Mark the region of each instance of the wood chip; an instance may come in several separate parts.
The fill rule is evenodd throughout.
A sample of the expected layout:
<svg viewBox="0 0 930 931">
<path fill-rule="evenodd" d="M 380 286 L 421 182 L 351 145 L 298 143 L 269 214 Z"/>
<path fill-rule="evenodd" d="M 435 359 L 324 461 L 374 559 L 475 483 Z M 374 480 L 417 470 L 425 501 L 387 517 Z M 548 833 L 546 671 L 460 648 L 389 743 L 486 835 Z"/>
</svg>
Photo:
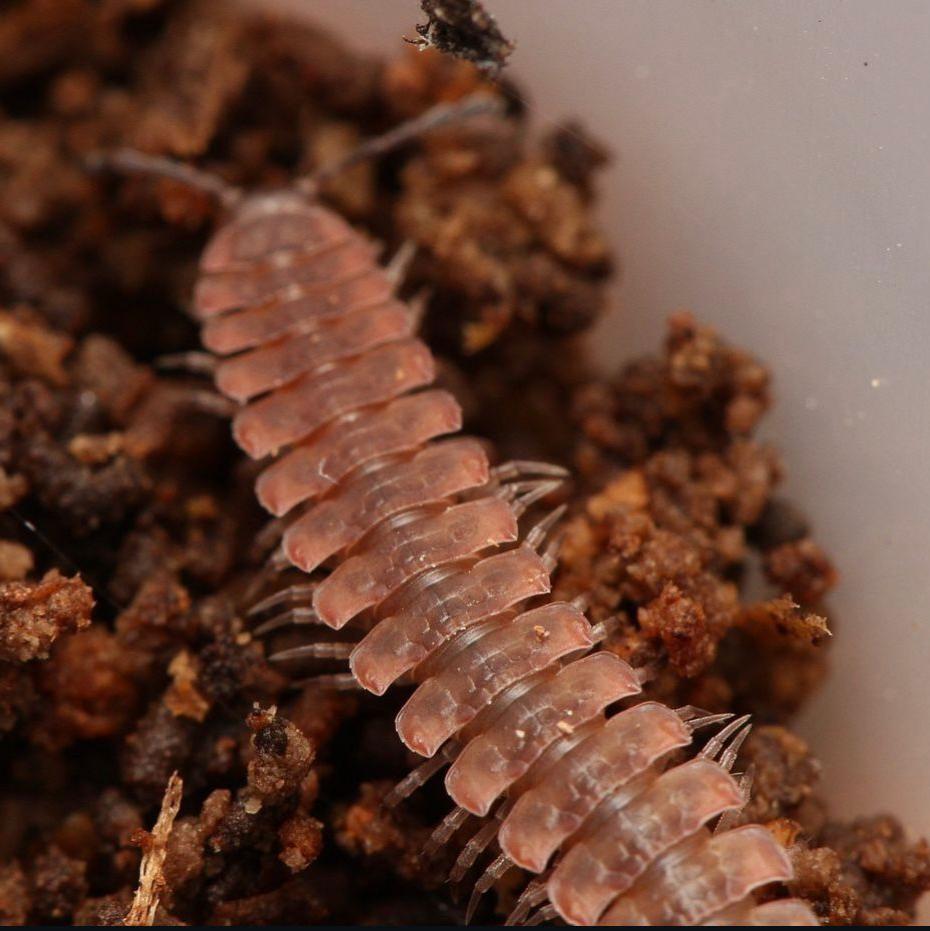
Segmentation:
<svg viewBox="0 0 930 931">
<path fill-rule="evenodd" d="M 164 795 L 160 813 L 151 834 L 147 835 L 140 867 L 139 882 L 131 907 L 124 921 L 126 926 L 152 926 L 165 883 L 163 868 L 167 851 L 167 843 L 181 803 L 184 782 L 175 771 L 168 782 Z"/>
</svg>

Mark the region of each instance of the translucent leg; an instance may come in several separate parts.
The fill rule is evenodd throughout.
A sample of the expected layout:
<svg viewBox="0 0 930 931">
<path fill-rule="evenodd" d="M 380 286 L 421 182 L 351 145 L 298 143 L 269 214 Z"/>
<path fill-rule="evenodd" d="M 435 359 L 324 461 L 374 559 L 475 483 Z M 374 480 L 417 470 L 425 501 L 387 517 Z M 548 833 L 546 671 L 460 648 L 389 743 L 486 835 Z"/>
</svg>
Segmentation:
<svg viewBox="0 0 930 931">
<path fill-rule="evenodd" d="M 181 371 L 200 376 L 212 376 L 216 370 L 217 362 L 216 357 L 209 353 L 198 351 L 188 351 L 158 356 L 154 361 L 154 366 L 158 369 L 164 371 Z"/>
<path fill-rule="evenodd" d="M 752 728 L 751 724 L 747 723 L 742 729 L 735 734 L 727 747 L 722 753 L 719 761 L 721 766 L 728 771 L 732 769 L 742 745 L 748 737 Z"/>
<path fill-rule="evenodd" d="M 497 495 L 513 502 L 512 507 L 515 515 L 518 519 L 528 508 L 560 487 L 562 483 L 556 480 L 517 482 L 502 485 Z"/>
<path fill-rule="evenodd" d="M 387 277 L 396 290 L 401 286 L 411 263 L 416 254 L 417 244 L 410 240 L 405 240 L 400 246 L 387 264 L 385 269 Z"/>
<path fill-rule="evenodd" d="M 506 921 L 506 925 L 510 926 L 523 924 L 533 909 L 547 900 L 547 887 L 549 872 L 535 878 L 529 883 L 521 894 Z"/>
<path fill-rule="evenodd" d="M 570 604 L 581 612 L 585 613 L 590 605 L 590 598 L 588 594 L 584 593 L 571 599 Z"/>
<path fill-rule="evenodd" d="M 287 518 L 282 517 L 269 520 L 265 524 L 257 534 L 252 545 L 253 552 L 262 553 L 278 546 L 285 532 L 291 521 Z"/>
<path fill-rule="evenodd" d="M 563 504 L 556 508 L 543 518 L 535 525 L 531 529 L 527 534 L 524 543 L 534 550 L 538 550 L 551 530 L 564 515 L 567 509 L 567 505 Z"/>
<path fill-rule="evenodd" d="M 422 786 L 453 759 L 457 752 L 457 745 L 452 744 L 448 749 L 444 747 L 442 751 L 413 770 L 390 791 L 383 801 L 387 807 L 394 807 Z"/>
<path fill-rule="evenodd" d="M 712 727 L 716 724 L 723 724 L 729 721 L 733 718 L 733 714 L 705 714 L 697 717 L 689 718 L 685 718 L 684 720 L 692 734 L 706 727 Z"/>
<path fill-rule="evenodd" d="M 413 322 L 413 328 L 415 332 L 419 332 L 432 294 L 432 289 L 427 288 L 423 288 L 407 302 L 409 307 Z"/>
<path fill-rule="evenodd" d="M 710 739 L 702 750 L 699 755 L 710 760 L 714 760 L 722 751 L 731 737 L 747 724 L 750 719 L 751 715 L 745 715 L 732 721 L 719 731 L 715 736 Z"/>
<path fill-rule="evenodd" d="M 215 197 L 226 207 L 232 207 L 242 196 L 241 190 L 229 184 L 219 176 L 166 157 L 153 155 L 127 148 L 122 148 L 107 152 L 99 152 L 89 155 L 84 162 L 90 170 L 108 170 L 125 174 L 145 174 L 170 179 Z"/>
<path fill-rule="evenodd" d="M 278 545 L 266 558 L 264 563 L 258 571 L 251 578 L 243 593 L 241 603 L 254 605 L 262 591 L 271 584 L 280 583 L 280 576 L 283 571 L 293 568 L 284 551 L 282 546 Z"/>
<path fill-rule="evenodd" d="M 730 713 L 716 714 L 708 711 L 702 708 L 692 705 L 685 705 L 674 710 L 681 720 L 686 722 L 695 721 L 703 721 L 709 724 L 719 721 L 730 720 L 734 715 Z"/>
<path fill-rule="evenodd" d="M 362 687 L 351 673 L 338 673 L 314 676 L 295 681 L 292 685 L 296 688 L 302 688 L 310 685 L 314 685 L 336 691 L 361 691 Z"/>
<path fill-rule="evenodd" d="M 497 466 L 492 469 L 492 474 L 500 481 L 506 481 L 525 476 L 546 476 L 564 478 L 569 476 L 569 471 L 563 467 L 542 461 L 522 460 L 513 460 Z"/>
<path fill-rule="evenodd" d="M 558 557 L 561 546 L 561 537 L 550 542 L 542 554 L 542 561 L 547 570 L 550 574 L 554 571 L 558 563 Z"/>
<path fill-rule="evenodd" d="M 186 407 L 223 419 L 230 419 L 238 409 L 238 405 L 214 391 L 191 388 L 180 390 L 178 394 L 179 399 Z"/>
<path fill-rule="evenodd" d="M 470 923 L 476 909 L 481 899 L 503 875 L 507 873 L 514 865 L 506 855 L 502 853 L 488 866 L 477 882 L 470 898 L 466 913 L 466 923 Z"/>
<path fill-rule="evenodd" d="M 465 846 L 459 855 L 450 873 L 448 881 L 454 883 L 459 881 L 473 865 L 482 852 L 496 839 L 500 826 L 499 820 L 494 816 L 478 830 Z"/>
<path fill-rule="evenodd" d="M 279 546 L 269 557 L 267 561 L 268 568 L 275 573 L 280 572 L 291 566 L 291 564 L 283 548 Z"/>
<path fill-rule="evenodd" d="M 321 623 L 313 607 L 295 607 L 274 616 L 257 627 L 253 632 L 255 636 L 262 636 L 270 632 L 287 626 L 317 624 Z"/>
<path fill-rule="evenodd" d="M 314 642 L 278 652 L 268 658 L 270 662 L 281 662 L 294 659 L 305 659 L 309 658 L 320 659 L 347 660 L 357 644 L 340 642 Z"/>
<path fill-rule="evenodd" d="M 528 926 L 536 926 L 559 917 L 555 907 L 550 904 L 545 906 L 529 917 L 525 923 Z"/>
<path fill-rule="evenodd" d="M 592 637 L 595 644 L 599 643 L 607 639 L 616 629 L 619 624 L 619 617 L 615 616 L 611 616 L 592 626 Z"/>
<path fill-rule="evenodd" d="M 742 809 L 726 811 L 721 815 L 715 828 L 713 833 L 721 833 L 728 830 L 736 825 L 739 816 Z M 753 779 L 753 771 L 751 767 L 741 775 L 738 781 L 738 785 L 743 799 L 743 807 L 750 801 Z"/>
<path fill-rule="evenodd" d="M 278 591 L 253 605 L 248 612 L 248 616 L 252 617 L 264 612 L 269 609 L 283 605 L 297 606 L 311 597 L 317 585 L 311 583 L 292 585 Z"/>
</svg>

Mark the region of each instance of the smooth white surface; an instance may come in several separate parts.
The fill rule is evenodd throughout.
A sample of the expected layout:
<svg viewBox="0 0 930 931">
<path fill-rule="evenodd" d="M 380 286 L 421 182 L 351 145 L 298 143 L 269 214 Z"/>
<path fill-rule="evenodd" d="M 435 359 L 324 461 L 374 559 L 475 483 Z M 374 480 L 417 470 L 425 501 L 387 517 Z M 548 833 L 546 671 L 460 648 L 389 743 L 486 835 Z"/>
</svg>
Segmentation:
<svg viewBox="0 0 930 931">
<path fill-rule="evenodd" d="M 718 2 L 699 0 L 488 0 L 503 29 L 520 43 L 510 67 L 531 95 L 539 124 L 577 114 L 618 156 L 605 181 L 604 219 L 623 264 L 616 305 L 596 340 L 604 361 L 617 363 L 632 353 L 657 347 L 668 311 L 686 306 L 774 366 L 779 404 L 766 429 L 782 449 L 790 474 L 786 488 L 814 519 L 816 536 L 835 556 L 844 577 L 831 603 L 836 638 L 832 678 L 798 725 L 825 764 L 825 779 L 836 814 L 894 812 L 916 830 L 930 832 L 930 726 L 930 620 L 927 609 L 930 568 L 930 287 L 930 95 L 930 2 L 902 0 L 889 4 L 860 0 Z M 394 48 L 418 19 L 415 0 L 288 0 L 343 31 L 348 23 L 381 48 Z"/>
</svg>

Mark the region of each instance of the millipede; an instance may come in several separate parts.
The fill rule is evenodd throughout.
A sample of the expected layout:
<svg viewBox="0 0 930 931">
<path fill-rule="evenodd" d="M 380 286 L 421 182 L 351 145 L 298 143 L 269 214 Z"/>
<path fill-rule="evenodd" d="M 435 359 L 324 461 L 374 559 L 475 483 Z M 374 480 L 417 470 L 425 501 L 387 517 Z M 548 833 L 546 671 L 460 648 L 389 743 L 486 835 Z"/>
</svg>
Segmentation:
<svg viewBox="0 0 930 931">
<path fill-rule="evenodd" d="M 582 603 L 552 601 L 550 577 L 557 563 L 559 507 L 539 512 L 567 474 L 559 467 L 527 460 L 493 464 L 487 444 L 461 435 L 462 411 L 450 392 L 433 386 L 437 368 L 430 348 L 417 335 L 418 309 L 396 297 L 404 262 L 380 263 L 376 245 L 317 197 L 320 178 L 447 122 L 500 109 L 495 98 L 482 97 L 439 107 L 363 145 L 346 160 L 281 190 L 246 193 L 194 167 L 127 150 L 102 154 L 96 167 L 165 174 L 209 192 L 221 201 L 222 217 L 202 255 L 192 305 L 219 392 L 235 405 L 233 436 L 246 455 L 265 462 L 255 492 L 281 535 L 265 577 L 295 568 L 307 577 L 252 604 L 258 635 L 294 623 L 360 631 L 358 641 L 305 643 L 272 658 L 348 660 L 349 672 L 328 677 L 335 684 L 354 684 L 378 696 L 400 683 L 414 688 L 395 720 L 400 741 L 426 761 L 397 786 L 387 802 L 395 805 L 444 768 L 444 787 L 454 806 L 434 832 L 426 853 L 443 846 L 472 818 L 479 826 L 456 860 L 451 878 L 460 880 L 489 848 L 496 854 L 475 885 L 469 909 L 510 869 L 531 874 L 507 922 L 538 923 L 556 918 L 578 925 L 817 925 L 807 904 L 791 897 L 759 902 L 758 891 L 793 878 L 789 855 L 763 825 L 736 825 L 750 782 L 731 773 L 749 719 L 639 701 L 644 674 L 610 652 L 596 650 L 606 627 L 589 623 Z M 712 733 L 698 754 L 686 754 L 700 728 Z"/>
</svg>

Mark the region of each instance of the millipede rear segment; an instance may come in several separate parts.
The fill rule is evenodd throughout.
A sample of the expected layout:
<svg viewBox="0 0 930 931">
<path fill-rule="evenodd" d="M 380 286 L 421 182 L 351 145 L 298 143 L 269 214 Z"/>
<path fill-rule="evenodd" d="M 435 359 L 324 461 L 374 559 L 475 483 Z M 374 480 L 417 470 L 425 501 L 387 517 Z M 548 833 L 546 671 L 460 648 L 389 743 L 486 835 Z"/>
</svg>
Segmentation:
<svg viewBox="0 0 930 931">
<path fill-rule="evenodd" d="M 461 428 L 461 410 L 449 393 L 430 387 L 436 370 L 430 350 L 416 336 L 413 310 L 395 298 L 393 283 L 371 244 L 336 214 L 296 191 L 246 197 L 236 203 L 204 252 L 194 303 L 206 347 L 220 357 L 215 383 L 224 395 L 244 404 L 234 419 L 235 438 L 248 455 L 269 460 L 256 485 L 261 504 L 287 522 L 277 560 L 310 574 L 307 583 L 268 598 L 256 610 L 291 605 L 265 627 L 298 621 L 363 630 L 355 644 L 308 644 L 287 654 L 306 657 L 346 655 L 357 684 L 379 696 L 400 679 L 417 685 L 396 719 L 405 746 L 430 759 L 394 792 L 399 799 L 446 765 L 445 786 L 456 807 L 434 833 L 433 847 L 442 844 L 472 816 L 484 824 L 460 855 L 454 875 L 461 876 L 493 842 L 500 851 L 475 887 L 479 895 L 510 868 L 537 874 L 520 897 L 511 921 L 539 921 L 556 916 L 576 924 L 650 924 L 815 925 L 817 921 L 807 905 L 789 898 L 756 905 L 754 890 L 792 878 L 788 855 L 766 829 L 753 825 L 726 830 L 726 816 L 745 804 L 745 788 L 729 772 L 747 726 L 732 721 L 691 761 L 670 765 L 671 756 L 690 746 L 694 730 L 718 721 L 646 701 L 609 716 L 609 707 L 640 692 L 640 677 L 614 654 L 591 652 L 599 636 L 576 604 L 547 602 L 556 546 L 548 539 L 558 511 L 521 530 L 524 513 L 557 485 L 560 470 L 534 462 L 492 466 L 483 443 L 451 436 Z"/>
</svg>

